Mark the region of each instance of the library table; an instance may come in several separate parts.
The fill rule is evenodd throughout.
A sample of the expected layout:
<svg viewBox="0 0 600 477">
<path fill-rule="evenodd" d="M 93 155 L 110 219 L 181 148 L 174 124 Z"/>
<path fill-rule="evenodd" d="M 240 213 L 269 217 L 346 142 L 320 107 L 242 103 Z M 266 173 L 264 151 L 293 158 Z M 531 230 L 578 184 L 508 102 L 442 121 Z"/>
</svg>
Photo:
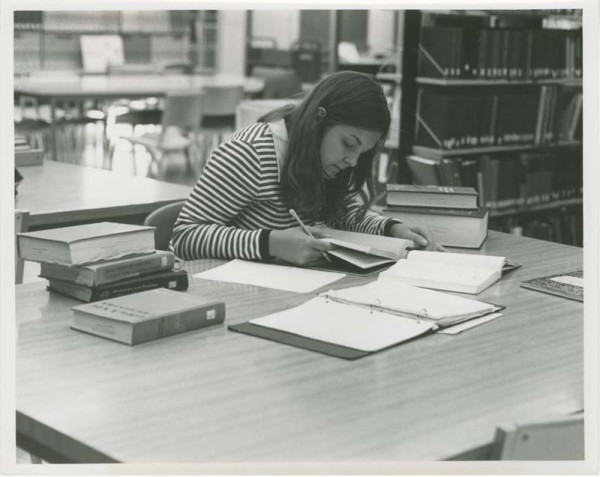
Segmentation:
<svg viewBox="0 0 600 477">
<path fill-rule="evenodd" d="M 492 232 L 480 253 L 506 255 L 524 265 L 482 293 L 477 298 L 507 306 L 502 317 L 457 335 L 432 334 L 352 362 L 229 331 L 221 325 L 131 347 L 69 329 L 74 300 L 47 292 L 40 282 L 17 286 L 16 404 L 18 445 L 49 460 L 64 462 L 195 463 L 275 462 L 368 464 L 377 462 L 400 463 L 407 460 L 486 459 L 497 423 L 504 421 L 527 421 L 574 412 L 583 406 L 583 303 L 520 288 L 521 280 L 581 268 L 583 249 L 499 233 Z M 303 303 L 312 296 L 251 286 L 194 279 L 187 292 L 225 300 L 228 326 Z M 220 265 L 223 260 L 203 260 L 186 263 L 190 273 Z M 332 285 L 339 288 L 373 280 L 348 276 Z"/>
<path fill-rule="evenodd" d="M 118 174 L 112 171 L 46 160 L 41 166 L 20 167 L 19 170 L 24 178 L 19 187 L 15 200 L 15 208 L 30 211 L 28 225 L 30 230 L 58 227 L 93 221 L 110 220 L 132 223 L 142 223 L 144 218 L 151 212 L 161 206 L 186 199 L 191 191 L 191 187 L 141 177 Z"/>
<path fill-rule="evenodd" d="M 14 79 L 14 94 L 45 100 L 50 103 L 51 119 L 51 125 L 55 138 L 57 125 L 56 110 L 58 102 L 73 101 L 119 99 L 130 99 L 150 97 L 162 97 L 171 91 L 179 90 L 200 89 L 207 86 L 233 86 L 242 85 L 246 94 L 255 94 L 263 90 L 264 80 L 259 78 L 225 74 L 195 74 L 191 75 L 155 73 L 150 72 L 144 75 L 134 74 L 80 75 L 71 75 L 63 77 L 56 75 L 41 75 L 33 77 L 18 78 Z M 56 158 L 56 141 L 54 141 L 54 158 Z"/>
</svg>

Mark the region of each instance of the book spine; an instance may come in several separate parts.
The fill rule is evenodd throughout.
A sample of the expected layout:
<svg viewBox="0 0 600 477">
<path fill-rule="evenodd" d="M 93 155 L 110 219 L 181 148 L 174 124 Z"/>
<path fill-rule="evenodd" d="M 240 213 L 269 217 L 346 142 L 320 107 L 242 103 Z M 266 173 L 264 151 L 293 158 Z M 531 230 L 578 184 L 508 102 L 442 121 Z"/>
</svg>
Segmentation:
<svg viewBox="0 0 600 477">
<path fill-rule="evenodd" d="M 174 290 L 186 290 L 189 284 L 187 272 L 175 275 L 161 276 L 156 277 L 152 276 L 142 278 L 135 283 L 121 284 L 112 284 L 102 287 L 94 288 L 91 295 L 90 301 L 95 301 L 108 299 L 129 294 L 159 288 L 166 288 Z"/>
<path fill-rule="evenodd" d="M 55 279 L 72 283 L 74 284 L 92 287 L 94 283 L 94 275 L 91 269 L 76 267 L 71 267 L 42 262 L 40 268 L 40 277 L 48 279 Z"/>
<path fill-rule="evenodd" d="M 73 329 L 119 342 L 127 344 L 132 344 L 132 325 L 128 323 L 112 320 L 90 315 L 73 310 L 75 314 L 71 326 L 72 330 Z"/>
<path fill-rule="evenodd" d="M 132 344 L 138 344 L 144 342 L 184 333 L 209 326 L 223 323 L 225 316 L 225 304 L 221 302 L 171 315 L 160 317 L 156 319 L 145 322 L 141 322 L 134 325 L 132 339 Z"/>
<path fill-rule="evenodd" d="M 119 263 L 99 265 L 96 270 L 95 285 L 101 285 L 117 281 L 158 271 L 171 269 L 174 265 L 175 259 L 173 254 L 169 253 L 163 254 L 153 254 L 140 257 L 132 260 Z"/>
</svg>

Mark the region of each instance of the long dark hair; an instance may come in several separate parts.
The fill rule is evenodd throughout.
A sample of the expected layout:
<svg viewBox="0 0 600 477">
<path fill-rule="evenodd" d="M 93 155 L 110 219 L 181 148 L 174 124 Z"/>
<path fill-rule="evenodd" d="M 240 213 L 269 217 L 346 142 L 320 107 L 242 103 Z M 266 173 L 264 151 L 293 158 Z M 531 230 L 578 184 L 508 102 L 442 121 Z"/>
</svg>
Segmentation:
<svg viewBox="0 0 600 477">
<path fill-rule="evenodd" d="M 283 170 L 281 183 L 285 200 L 291 206 L 318 220 L 336 220 L 344 213 L 352 196 L 359 194 L 364 205 L 359 213 L 363 216 L 370 204 L 374 191 L 372 172 L 372 163 L 382 146 L 390 125 L 390 112 L 381 86 L 373 76 L 351 71 L 343 71 L 331 75 L 319 82 L 299 105 L 288 105 L 264 115 L 258 120 L 266 122 L 284 118 L 288 131 L 288 156 Z M 320 147 L 324 132 L 336 125 L 347 125 L 381 133 L 382 139 L 377 146 L 361 155 L 355 167 L 342 170 L 334 179 L 326 179 L 322 171 Z M 319 108 L 325 109 L 325 115 L 319 121 Z"/>
</svg>

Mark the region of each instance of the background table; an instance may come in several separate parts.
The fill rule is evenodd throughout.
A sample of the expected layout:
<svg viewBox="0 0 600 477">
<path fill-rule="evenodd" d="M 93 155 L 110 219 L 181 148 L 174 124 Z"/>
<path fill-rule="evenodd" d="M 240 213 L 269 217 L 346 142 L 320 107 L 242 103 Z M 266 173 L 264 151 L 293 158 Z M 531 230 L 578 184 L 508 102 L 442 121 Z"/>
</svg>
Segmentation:
<svg viewBox="0 0 600 477">
<path fill-rule="evenodd" d="M 29 229 L 50 228 L 84 222 L 107 220 L 125 221 L 131 223 L 142 223 L 144 218 L 152 211 L 163 205 L 186 199 L 191 191 L 191 187 L 141 177 L 119 174 L 106 170 L 51 161 L 45 161 L 43 165 L 18 168 L 24 178 L 19 187 L 15 202 L 15 208 L 29 211 Z"/>
<path fill-rule="evenodd" d="M 17 286 L 18 345 L 17 350 L 17 427 L 19 444 L 54 460 L 88 462 L 357 462 L 486 458 L 498 422 L 519 421 L 572 412 L 583 407 L 583 303 L 520 288 L 521 280 L 582 267 L 582 249 L 492 232 L 481 253 L 506 255 L 524 265 L 479 295 L 480 299 L 508 306 L 500 318 L 456 336 L 437 334 L 418 339 L 356 361 L 348 361 L 232 332 L 220 326 L 131 347 L 68 329 L 74 300 L 47 292 L 41 283 Z M 221 298 L 227 305 L 226 326 L 300 304 L 311 296 L 255 287 L 194 279 L 189 293 Z M 189 271 L 199 271 L 223 263 L 215 259 L 187 263 Z M 341 287 L 369 280 L 349 276 L 333 285 Z"/>
</svg>

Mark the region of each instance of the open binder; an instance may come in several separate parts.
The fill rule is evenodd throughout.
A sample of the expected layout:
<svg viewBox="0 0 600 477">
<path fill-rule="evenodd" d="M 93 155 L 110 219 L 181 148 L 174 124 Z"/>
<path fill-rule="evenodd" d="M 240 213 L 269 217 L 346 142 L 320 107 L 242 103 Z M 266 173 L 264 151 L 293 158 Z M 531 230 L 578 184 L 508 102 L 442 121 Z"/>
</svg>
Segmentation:
<svg viewBox="0 0 600 477">
<path fill-rule="evenodd" d="M 230 330 L 345 359 L 357 359 L 458 323 L 499 311 L 502 307 L 466 298 L 401 284 L 393 284 L 377 281 L 364 286 L 337 290 L 331 290 L 316 297 L 299 306 L 240 324 L 228 326 Z"/>
</svg>

